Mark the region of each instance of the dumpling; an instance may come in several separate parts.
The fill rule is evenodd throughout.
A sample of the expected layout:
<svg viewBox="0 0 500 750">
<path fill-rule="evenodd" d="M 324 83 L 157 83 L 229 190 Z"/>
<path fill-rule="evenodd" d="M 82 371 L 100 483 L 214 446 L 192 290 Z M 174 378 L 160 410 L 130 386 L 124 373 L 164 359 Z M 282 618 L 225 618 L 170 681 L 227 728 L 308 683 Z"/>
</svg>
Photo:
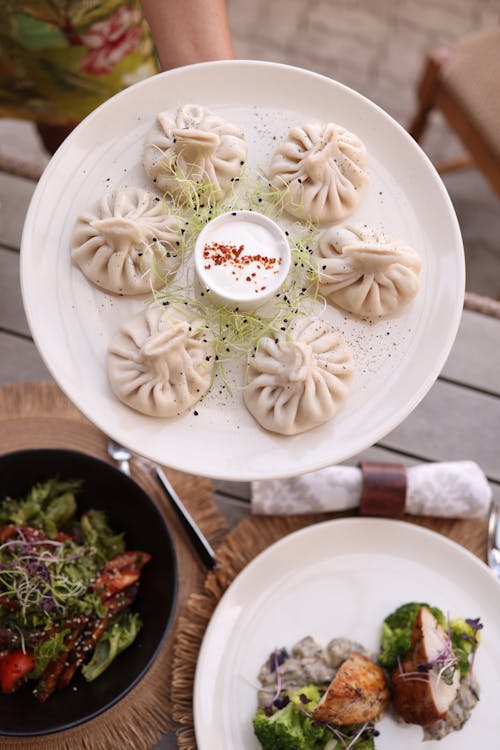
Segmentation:
<svg viewBox="0 0 500 750">
<path fill-rule="evenodd" d="M 341 335 L 326 322 L 316 317 L 297 318 L 291 332 L 279 336 L 267 335 L 262 339 L 254 356 L 249 358 L 249 381 L 242 394 L 247 408 L 253 416 L 265 429 L 287 435 L 301 433 L 325 422 L 334 416 L 347 395 L 354 370 L 352 354 Z"/>
<path fill-rule="evenodd" d="M 162 112 L 157 115 L 155 123 L 146 136 L 143 149 L 143 162 L 145 170 L 159 188 L 174 197 L 190 194 L 190 187 L 183 180 L 209 187 L 209 193 L 214 200 L 219 200 L 230 190 L 233 182 L 240 174 L 247 155 L 247 145 L 244 134 L 238 128 L 207 109 L 196 105 L 184 105 L 178 109 L 174 117 L 168 112 Z"/>
<path fill-rule="evenodd" d="M 162 288 L 169 276 L 176 271 L 181 261 L 180 239 L 183 223 L 179 217 L 166 211 L 165 204 L 158 196 L 141 188 L 123 188 L 106 194 L 93 206 L 78 217 L 71 245 L 71 254 L 74 261 L 90 281 L 108 291 L 125 295 L 145 294 L 153 288 Z"/>
<path fill-rule="evenodd" d="M 162 307 L 150 307 L 123 325 L 112 340 L 108 353 L 108 376 L 112 390 L 120 400 L 137 411 L 156 417 L 170 417 L 179 415 L 195 404 L 209 389 L 215 364 L 214 342 L 205 320 L 183 311 L 174 309 L 167 311 Z"/>
<path fill-rule="evenodd" d="M 396 312 L 411 301 L 419 290 L 420 259 L 416 251 L 401 241 L 391 239 L 384 233 L 371 229 L 365 225 L 355 225 L 329 229 L 321 235 L 315 252 L 315 256 L 321 293 L 333 304 L 360 317 L 370 317 L 385 316 Z"/>
<path fill-rule="evenodd" d="M 334 123 L 294 126 L 273 156 L 269 172 L 269 179 L 274 187 L 283 191 L 283 206 L 290 214 L 301 219 L 319 223 L 339 221 L 349 215 L 356 209 L 363 189 L 369 180 L 366 169 L 367 155 L 364 144 L 358 137 L 344 128 Z"/>
</svg>

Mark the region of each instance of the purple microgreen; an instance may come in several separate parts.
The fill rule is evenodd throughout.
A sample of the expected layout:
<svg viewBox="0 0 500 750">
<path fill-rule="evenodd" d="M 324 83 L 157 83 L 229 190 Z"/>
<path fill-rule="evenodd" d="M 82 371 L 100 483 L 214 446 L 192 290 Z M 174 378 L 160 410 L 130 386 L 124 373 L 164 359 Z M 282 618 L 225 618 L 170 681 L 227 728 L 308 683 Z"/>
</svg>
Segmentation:
<svg viewBox="0 0 500 750">
<path fill-rule="evenodd" d="M 334 722 L 336 721 L 347 711 L 354 705 L 360 701 L 362 696 L 358 696 L 355 698 L 346 705 L 331 718 Z"/>
<path fill-rule="evenodd" d="M 466 618 L 465 622 L 475 632 L 482 629 L 484 624 L 480 622 L 480 617 L 478 617 L 473 619 L 471 618 Z"/>
<path fill-rule="evenodd" d="M 372 722 L 366 722 L 357 729 L 349 730 L 343 729 L 330 723 L 325 725 L 328 730 L 331 731 L 335 738 L 341 743 L 343 750 L 350 750 L 360 738 L 367 739 L 373 736 L 379 736 L 380 733 L 376 730 Z"/>
<path fill-rule="evenodd" d="M 472 641 L 472 649 L 469 668 L 471 673 L 472 673 L 476 654 L 479 643 L 478 633 L 483 627 L 479 617 L 473 619 L 471 618 L 466 618 L 465 623 L 472 629 L 473 633 L 471 637 L 467 639 Z"/>
<path fill-rule="evenodd" d="M 312 720 L 313 720 L 313 717 L 311 713 L 305 709 L 303 702 L 301 700 L 301 705 L 295 704 L 295 705 L 299 711 Z"/>
<path fill-rule="evenodd" d="M 350 742 L 346 747 L 346 750 L 350 750 L 355 744 L 359 738 L 363 735 L 366 730 L 368 726 L 368 722 L 365 722 L 360 729 L 354 736 Z"/>
<path fill-rule="evenodd" d="M 274 670 L 270 670 L 275 672 L 276 676 L 276 688 L 275 693 L 272 699 L 269 704 L 267 704 L 266 708 L 271 707 L 271 709 L 274 704 L 280 697 L 282 686 L 282 679 L 279 670 L 280 663 L 279 662 L 279 653 L 278 649 L 275 649 L 272 655 Z"/>
<path fill-rule="evenodd" d="M 289 654 L 286 648 L 282 648 L 278 650 L 277 649 L 271 654 L 270 659 L 270 663 L 269 667 L 271 673 L 275 671 L 277 667 L 282 665 L 285 660 L 289 658 Z"/>
</svg>

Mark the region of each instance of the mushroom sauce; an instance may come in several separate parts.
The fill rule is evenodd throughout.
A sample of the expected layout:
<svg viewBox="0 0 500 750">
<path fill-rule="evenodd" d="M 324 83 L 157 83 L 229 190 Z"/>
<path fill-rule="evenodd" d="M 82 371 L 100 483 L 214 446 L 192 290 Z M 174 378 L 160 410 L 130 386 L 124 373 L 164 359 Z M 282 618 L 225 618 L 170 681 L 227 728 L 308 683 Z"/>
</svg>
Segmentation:
<svg viewBox="0 0 500 750">
<path fill-rule="evenodd" d="M 321 685 L 330 683 L 339 667 L 350 655 L 354 651 L 369 657 L 367 650 L 360 644 L 346 638 L 336 638 L 330 641 L 324 648 L 310 636 L 306 636 L 293 646 L 290 653 L 284 649 L 276 652 L 268 658 L 259 671 L 258 678 L 262 686 L 258 693 L 258 704 L 261 709 L 271 703 L 276 693 L 277 678 L 275 660 L 278 664 L 278 672 L 281 679 L 281 689 L 289 689 L 293 692 L 309 684 Z"/>
</svg>

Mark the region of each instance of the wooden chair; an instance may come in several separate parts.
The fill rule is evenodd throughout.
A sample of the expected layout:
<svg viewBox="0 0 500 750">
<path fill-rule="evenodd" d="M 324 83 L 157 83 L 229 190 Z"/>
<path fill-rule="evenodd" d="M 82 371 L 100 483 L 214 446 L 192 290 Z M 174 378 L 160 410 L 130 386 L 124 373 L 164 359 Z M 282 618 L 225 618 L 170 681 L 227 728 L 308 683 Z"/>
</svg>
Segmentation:
<svg viewBox="0 0 500 750">
<path fill-rule="evenodd" d="M 418 108 L 408 130 L 417 142 L 422 138 L 432 109 L 440 110 L 450 127 L 461 140 L 467 151 L 467 156 L 439 163 L 435 166 L 442 173 L 466 166 L 473 165 L 481 170 L 496 192 L 500 195 L 500 26 L 465 38 L 449 50 L 439 49 L 429 55 L 419 84 L 417 94 Z"/>
</svg>

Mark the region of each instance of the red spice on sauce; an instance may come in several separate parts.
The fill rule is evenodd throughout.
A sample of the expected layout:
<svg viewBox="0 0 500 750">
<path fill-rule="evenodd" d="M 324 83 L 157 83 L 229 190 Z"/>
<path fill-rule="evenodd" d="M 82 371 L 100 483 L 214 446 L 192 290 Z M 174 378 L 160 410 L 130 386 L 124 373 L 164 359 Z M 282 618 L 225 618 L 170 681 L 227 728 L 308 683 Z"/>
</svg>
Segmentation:
<svg viewBox="0 0 500 750">
<path fill-rule="evenodd" d="M 230 265 L 237 268 L 242 268 L 255 262 L 263 264 L 257 268 L 262 267 L 267 270 L 271 269 L 276 263 L 281 264 L 281 258 L 269 257 L 261 254 L 247 255 L 241 255 L 244 249 L 244 245 L 237 246 L 230 243 L 225 244 L 216 242 L 204 245 L 203 257 L 212 261 L 216 266 L 223 265 Z M 251 275 L 255 276 L 255 272 Z"/>
<path fill-rule="evenodd" d="M 241 270 L 253 263 L 257 263 L 257 270 L 271 270 L 274 274 L 278 273 L 277 265 L 281 265 L 282 259 L 268 256 L 260 253 L 252 254 L 242 254 L 245 248 L 243 244 L 237 245 L 229 243 L 215 242 L 205 244 L 203 251 L 203 256 L 204 260 L 209 261 L 216 266 L 225 266 L 232 269 L 230 274 L 237 276 L 235 269 Z M 247 282 L 257 284 L 256 271 L 242 278 Z M 203 266 L 207 269 L 211 268 L 210 262 Z M 264 291 L 267 286 L 262 286 L 259 291 Z"/>
</svg>

